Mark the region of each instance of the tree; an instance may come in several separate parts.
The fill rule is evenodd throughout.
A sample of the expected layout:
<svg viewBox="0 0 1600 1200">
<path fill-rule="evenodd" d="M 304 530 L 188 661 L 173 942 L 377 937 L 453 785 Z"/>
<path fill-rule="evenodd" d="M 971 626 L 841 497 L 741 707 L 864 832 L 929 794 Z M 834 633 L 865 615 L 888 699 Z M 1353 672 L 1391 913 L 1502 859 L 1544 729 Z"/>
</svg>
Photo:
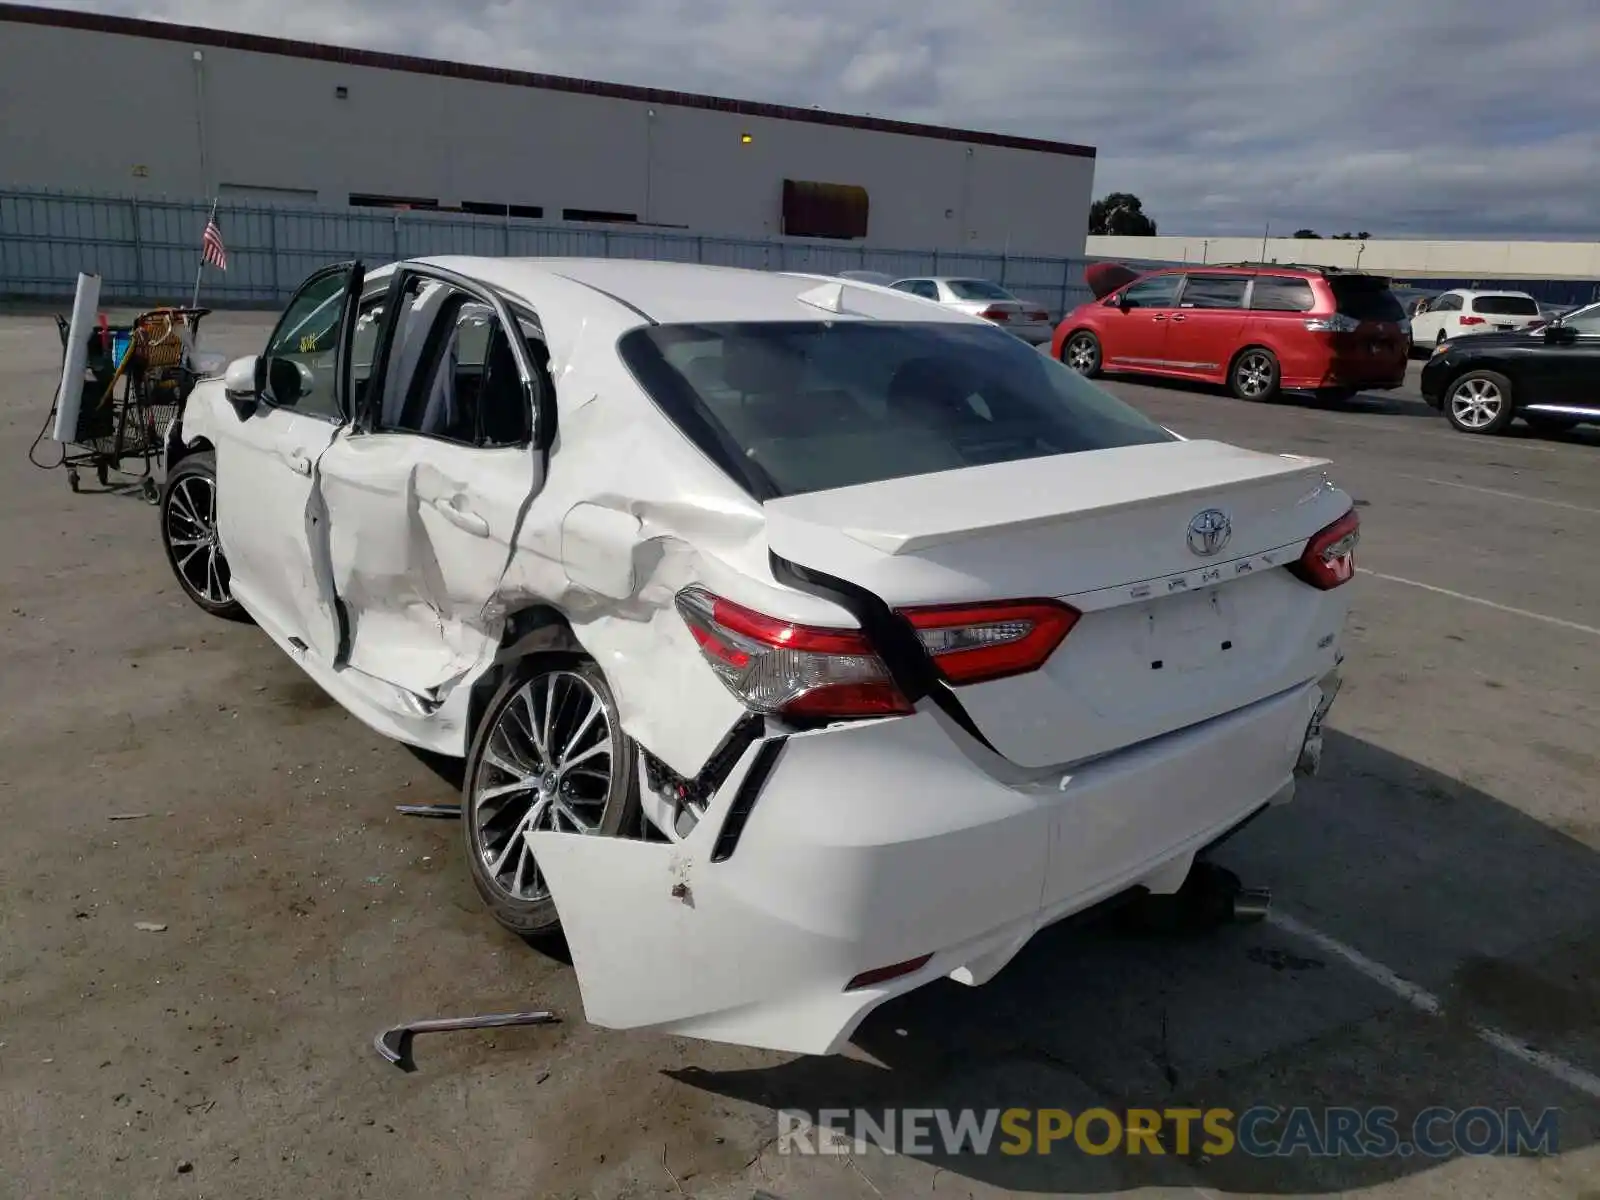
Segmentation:
<svg viewBox="0 0 1600 1200">
<path fill-rule="evenodd" d="M 1321 235 L 1310 229 L 1298 229 L 1292 236 L 1297 239 L 1316 239 L 1320 240 Z"/>
<path fill-rule="evenodd" d="M 1157 223 L 1143 211 L 1141 200 L 1135 194 L 1118 192 L 1109 194 L 1091 205 L 1089 220 L 1089 233 L 1093 235 L 1156 236 Z"/>
<path fill-rule="evenodd" d="M 1369 239 L 1370 235 L 1367 231 L 1361 231 L 1357 233 L 1344 232 L 1333 236 L 1335 240 L 1360 240 L 1364 241 Z"/>
</svg>

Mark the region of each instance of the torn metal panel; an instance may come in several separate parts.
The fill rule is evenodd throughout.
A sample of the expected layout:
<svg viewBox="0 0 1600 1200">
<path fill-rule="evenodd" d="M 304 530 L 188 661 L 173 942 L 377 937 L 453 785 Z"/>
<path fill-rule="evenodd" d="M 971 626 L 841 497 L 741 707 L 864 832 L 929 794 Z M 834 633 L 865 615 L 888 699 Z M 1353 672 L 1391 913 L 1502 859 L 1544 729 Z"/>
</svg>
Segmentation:
<svg viewBox="0 0 1600 1200">
<path fill-rule="evenodd" d="M 320 477 L 323 500 L 328 510 L 328 551 L 335 588 L 348 626 L 342 664 L 420 695 L 434 695 L 490 663 L 499 645 L 502 615 L 486 607 L 501 583 L 536 476 L 535 458 L 524 448 L 481 449 L 399 434 L 375 434 L 341 436 L 322 458 Z"/>
</svg>

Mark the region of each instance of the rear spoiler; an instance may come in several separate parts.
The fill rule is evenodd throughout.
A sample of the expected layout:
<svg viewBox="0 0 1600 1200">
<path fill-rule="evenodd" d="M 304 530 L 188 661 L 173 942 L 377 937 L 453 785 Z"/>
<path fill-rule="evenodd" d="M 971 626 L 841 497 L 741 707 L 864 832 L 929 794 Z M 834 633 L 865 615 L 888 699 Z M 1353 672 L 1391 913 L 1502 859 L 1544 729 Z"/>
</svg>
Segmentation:
<svg viewBox="0 0 1600 1200">
<path fill-rule="evenodd" d="M 1122 264 L 1101 262 L 1089 265 L 1085 271 L 1085 280 L 1097 300 L 1101 299 L 1123 286 L 1139 278 L 1139 273 Z"/>
</svg>

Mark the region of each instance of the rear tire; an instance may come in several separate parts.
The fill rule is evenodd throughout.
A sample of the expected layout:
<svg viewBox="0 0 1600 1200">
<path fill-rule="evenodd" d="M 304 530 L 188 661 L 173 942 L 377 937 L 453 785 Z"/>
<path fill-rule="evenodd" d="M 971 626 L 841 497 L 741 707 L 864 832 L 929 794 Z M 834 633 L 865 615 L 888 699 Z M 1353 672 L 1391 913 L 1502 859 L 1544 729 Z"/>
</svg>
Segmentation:
<svg viewBox="0 0 1600 1200">
<path fill-rule="evenodd" d="M 200 451 L 181 460 L 168 476 L 159 504 L 161 537 L 168 561 L 187 598 L 208 613 L 227 620 L 249 621 L 248 613 L 231 596 L 229 567 L 217 532 L 215 455 L 210 451 Z"/>
<path fill-rule="evenodd" d="M 1516 416 L 1511 381 L 1499 373 L 1485 370 L 1473 370 L 1463 374 L 1451 382 L 1443 404 L 1443 411 L 1450 424 L 1460 432 L 1479 435 L 1498 435 L 1504 432 Z"/>
<path fill-rule="evenodd" d="M 1100 374 L 1103 365 L 1102 348 L 1097 336 L 1088 330 L 1079 330 L 1070 335 L 1063 344 L 1061 358 L 1062 363 L 1086 378 L 1093 378 Z"/>
<path fill-rule="evenodd" d="M 1281 379 L 1281 369 L 1275 355 L 1264 347 L 1246 347 L 1235 358 L 1229 369 L 1228 378 L 1230 390 L 1236 398 L 1254 402 L 1270 402 L 1278 398 Z"/>
<path fill-rule="evenodd" d="M 637 748 L 622 729 L 614 697 L 596 662 L 578 653 L 536 655 L 514 665 L 487 705 L 468 755 L 463 786 L 461 826 L 471 880 L 495 919 L 508 930 L 531 939 L 555 934 L 561 921 L 550 890 L 522 836 L 527 828 L 616 837 L 638 812 Z"/>
</svg>

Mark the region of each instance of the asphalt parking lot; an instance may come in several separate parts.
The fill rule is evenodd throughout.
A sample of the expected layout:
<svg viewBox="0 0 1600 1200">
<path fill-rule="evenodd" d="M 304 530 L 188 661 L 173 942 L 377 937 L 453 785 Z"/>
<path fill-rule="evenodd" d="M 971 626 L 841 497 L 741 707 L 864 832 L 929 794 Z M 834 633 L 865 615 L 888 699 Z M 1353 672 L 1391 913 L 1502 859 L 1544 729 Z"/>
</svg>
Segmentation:
<svg viewBox="0 0 1600 1200">
<path fill-rule="evenodd" d="M 448 771 L 372 734 L 328 700 L 254 628 L 210 621 L 181 596 L 158 546 L 153 510 L 128 489 L 69 491 L 64 473 L 34 471 L 25 460 L 59 373 L 59 342 L 49 317 L 0 316 L 0 810 L 0 1192 L 7 1196 L 742 1197 L 992 1196 L 1171 1189 L 1171 1194 L 1362 1194 L 1386 1197 L 1600 1197 L 1600 536 L 1600 432 L 1482 439 L 1455 434 L 1408 390 L 1339 405 L 1250 406 L 1214 393 L 1113 382 L 1109 387 L 1182 434 L 1331 458 L 1365 521 L 1345 674 L 1322 777 L 1225 846 L 1222 862 L 1275 895 L 1275 921 L 1187 938 L 1132 937 L 1103 926 L 1049 930 L 988 986 L 934 985 L 879 1010 L 845 1058 L 809 1059 L 587 1027 L 570 967 L 504 934 L 483 911 L 461 864 L 456 825 L 398 817 L 394 804 L 453 800 Z M 780 1108 L 1247 1107 L 1274 1106 L 1561 1110 L 1558 1150 L 1542 1158 L 1090 1156 L 1062 1146 L 1049 1156 L 784 1156 L 774 1142 Z M 402 1075 L 371 1052 L 373 1033 L 402 1017 L 554 1007 L 563 1025 L 419 1040 L 420 1074 Z M 259 347 L 267 316 L 220 314 L 209 319 L 209 347 L 242 353 Z"/>
</svg>

